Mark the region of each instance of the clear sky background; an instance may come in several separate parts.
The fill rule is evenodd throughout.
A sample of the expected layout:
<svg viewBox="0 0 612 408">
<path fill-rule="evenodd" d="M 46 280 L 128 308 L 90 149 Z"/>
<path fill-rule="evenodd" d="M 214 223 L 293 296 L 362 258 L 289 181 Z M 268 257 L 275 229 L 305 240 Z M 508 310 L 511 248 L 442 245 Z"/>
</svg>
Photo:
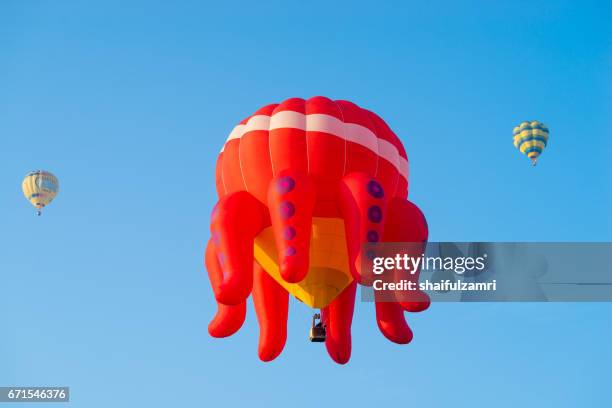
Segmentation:
<svg viewBox="0 0 612 408">
<path fill-rule="evenodd" d="M 213 166 L 218 152 L 232 126 L 261 106 L 293 96 L 349 99 L 380 114 L 404 141 L 411 164 L 411 198 L 427 215 L 432 240 L 545 241 L 611 241 L 610 163 L 612 127 L 612 7 L 610 1 L 470 1 L 326 2 L 82 1 L 3 0 L 0 7 L 0 385 L 70 385 L 73 407 L 358 406 L 471 407 L 612 406 L 609 388 L 612 359 L 612 304 L 434 304 L 428 312 L 408 316 L 416 337 L 408 347 L 391 344 L 377 331 L 372 304 L 358 302 L 354 322 L 352 359 L 346 367 L 333 364 L 322 346 L 306 341 L 311 311 L 296 302 L 291 303 L 288 345 L 273 363 L 261 364 L 256 355 L 258 328 L 251 309 L 242 331 L 227 340 L 210 339 L 205 328 L 216 310 L 202 262 L 210 211 L 215 202 Z M 60 178 L 62 192 L 42 217 L 37 217 L 19 191 L 23 175 L 35 168 L 49 169 Z M 536 169 L 512 147 L 512 128 L 526 118 L 542 120 L 551 128 L 551 141 Z"/>
</svg>

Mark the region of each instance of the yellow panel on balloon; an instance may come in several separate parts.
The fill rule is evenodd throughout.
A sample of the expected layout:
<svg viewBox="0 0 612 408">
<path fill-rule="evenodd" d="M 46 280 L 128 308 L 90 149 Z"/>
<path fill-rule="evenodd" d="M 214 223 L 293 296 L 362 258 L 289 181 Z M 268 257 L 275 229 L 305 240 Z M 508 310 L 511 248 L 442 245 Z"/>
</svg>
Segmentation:
<svg viewBox="0 0 612 408">
<path fill-rule="evenodd" d="M 264 230 L 256 237 L 254 245 L 254 255 L 256 260 L 278 283 L 299 300 L 311 307 L 320 309 L 329 305 L 335 297 L 341 293 L 353 280 L 348 265 L 348 256 L 346 246 L 344 223 L 342 219 L 336 218 L 313 218 L 310 251 L 310 267 L 307 276 L 301 281 L 297 283 L 288 283 L 281 277 L 278 262 L 278 254 L 271 226 Z"/>
</svg>

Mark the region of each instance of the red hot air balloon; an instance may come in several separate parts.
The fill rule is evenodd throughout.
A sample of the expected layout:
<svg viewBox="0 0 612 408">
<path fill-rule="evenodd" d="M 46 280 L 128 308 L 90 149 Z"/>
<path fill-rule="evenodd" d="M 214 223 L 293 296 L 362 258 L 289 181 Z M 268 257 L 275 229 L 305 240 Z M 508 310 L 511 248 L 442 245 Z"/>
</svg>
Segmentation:
<svg viewBox="0 0 612 408">
<path fill-rule="evenodd" d="M 357 283 L 366 283 L 361 268 L 362 244 L 369 242 L 423 242 L 427 240 L 427 224 L 421 211 L 408 200 L 408 159 L 401 141 L 379 116 L 348 101 L 334 100 L 319 96 L 308 99 L 292 98 L 281 103 L 264 106 L 235 127 L 228 138 L 217 160 L 216 183 L 219 199 L 211 216 L 211 238 L 206 249 L 206 264 L 218 307 L 218 313 L 208 327 L 213 337 L 229 336 L 238 330 L 244 321 L 247 297 L 252 293 L 260 328 L 259 357 L 267 362 L 277 357 L 285 345 L 289 293 L 311 306 L 320 309 L 326 333 L 325 343 L 330 356 L 338 363 L 347 363 L 351 352 L 351 327 Z M 429 299 L 423 292 L 409 301 L 376 301 L 376 319 L 380 330 L 391 341 L 402 344 L 410 342 L 413 335 L 404 318 L 404 311 L 421 311 L 428 307 Z"/>
</svg>

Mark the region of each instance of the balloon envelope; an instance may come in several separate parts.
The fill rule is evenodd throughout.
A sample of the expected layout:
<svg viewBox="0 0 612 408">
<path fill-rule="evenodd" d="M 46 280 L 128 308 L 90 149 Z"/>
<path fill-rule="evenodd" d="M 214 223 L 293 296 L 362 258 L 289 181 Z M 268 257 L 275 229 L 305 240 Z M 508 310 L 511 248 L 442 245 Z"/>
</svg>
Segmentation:
<svg viewBox="0 0 612 408">
<path fill-rule="evenodd" d="M 544 150 L 546 148 L 549 136 L 549 130 L 544 124 L 538 121 L 525 121 L 515 127 L 513 133 L 514 145 L 520 152 L 526 155 L 531 159 L 533 164 L 535 165 L 538 158 Z"/>
<path fill-rule="evenodd" d="M 22 183 L 22 188 L 25 198 L 36 208 L 40 211 L 54 199 L 59 191 L 59 183 L 57 178 L 50 172 L 42 170 L 35 170 L 26 175 Z"/>
</svg>

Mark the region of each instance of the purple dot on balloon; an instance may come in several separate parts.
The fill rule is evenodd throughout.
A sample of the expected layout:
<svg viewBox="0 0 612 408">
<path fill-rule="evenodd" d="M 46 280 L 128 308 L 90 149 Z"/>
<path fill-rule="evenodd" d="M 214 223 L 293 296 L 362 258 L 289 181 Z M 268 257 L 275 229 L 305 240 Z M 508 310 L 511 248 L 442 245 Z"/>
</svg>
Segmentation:
<svg viewBox="0 0 612 408">
<path fill-rule="evenodd" d="M 375 256 L 376 258 L 376 254 L 373 250 L 369 250 L 367 251 L 366 252 L 366 257 L 370 260 L 374 260 Z"/>
<path fill-rule="evenodd" d="M 382 211 L 380 207 L 376 205 L 372 205 L 368 210 L 368 217 L 370 221 L 374 223 L 378 223 L 381 222 L 382 218 Z"/>
<path fill-rule="evenodd" d="M 369 194 L 375 198 L 382 198 L 384 195 L 384 191 L 381 185 L 377 182 L 373 180 L 372 180 L 368 182 L 367 186 L 367 190 Z"/>
<path fill-rule="evenodd" d="M 379 234 L 376 232 L 378 231 L 370 230 L 367 234 L 367 241 L 370 242 L 378 242 L 379 240 Z"/>
<path fill-rule="evenodd" d="M 295 182 L 292 177 L 286 176 L 278 179 L 276 184 L 277 192 L 280 194 L 285 194 L 293 190 L 295 186 Z"/>
<path fill-rule="evenodd" d="M 216 231 L 212 233 L 212 237 L 211 238 L 213 243 L 217 246 L 220 244 L 220 233 Z"/>
<path fill-rule="evenodd" d="M 217 258 L 220 265 L 223 266 L 225 262 L 225 255 L 222 253 L 218 253 Z"/>
<path fill-rule="evenodd" d="M 286 201 L 284 201 L 280 203 L 279 212 L 280 210 L 280 215 L 282 219 L 288 219 L 292 217 L 295 213 L 295 209 L 294 205 L 290 202 Z"/>
<path fill-rule="evenodd" d="M 296 255 L 297 252 L 295 248 L 293 247 L 287 247 L 285 251 L 285 256 L 292 256 Z"/>
<path fill-rule="evenodd" d="M 284 228 L 283 235 L 285 240 L 290 240 L 294 238 L 296 234 L 296 232 L 294 228 L 290 226 L 288 226 Z"/>
</svg>

